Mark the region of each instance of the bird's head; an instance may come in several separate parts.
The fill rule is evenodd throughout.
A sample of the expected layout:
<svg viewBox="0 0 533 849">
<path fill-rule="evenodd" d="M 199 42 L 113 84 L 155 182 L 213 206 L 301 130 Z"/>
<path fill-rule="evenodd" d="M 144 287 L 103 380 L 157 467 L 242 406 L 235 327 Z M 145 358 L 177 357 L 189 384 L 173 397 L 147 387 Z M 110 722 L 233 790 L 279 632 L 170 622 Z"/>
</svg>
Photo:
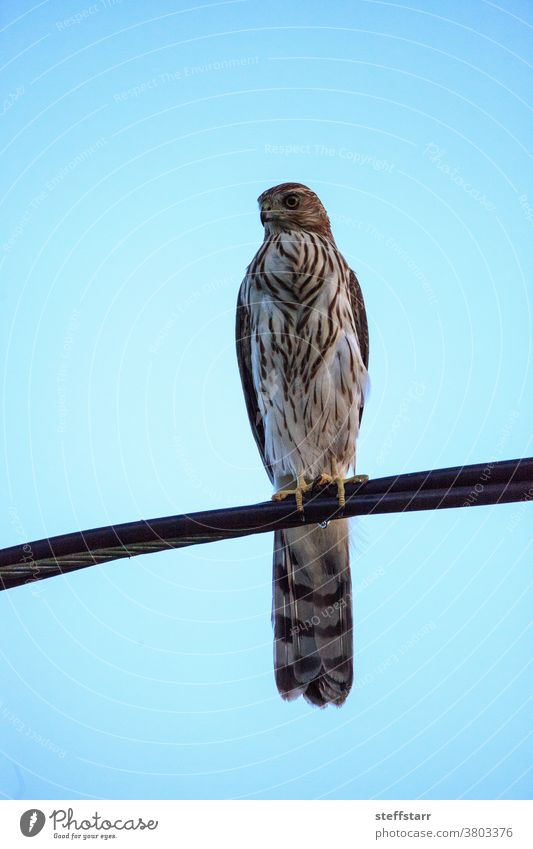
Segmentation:
<svg viewBox="0 0 533 849">
<path fill-rule="evenodd" d="M 283 183 L 267 190 L 260 195 L 258 199 L 261 221 L 265 228 L 265 236 L 283 230 L 290 231 L 299 230 L 315 232 L 327 238 L 332 239 L 330 223 L 327 213 L 317 195 L 307 187 L 298 183 Z"/>
</svg>

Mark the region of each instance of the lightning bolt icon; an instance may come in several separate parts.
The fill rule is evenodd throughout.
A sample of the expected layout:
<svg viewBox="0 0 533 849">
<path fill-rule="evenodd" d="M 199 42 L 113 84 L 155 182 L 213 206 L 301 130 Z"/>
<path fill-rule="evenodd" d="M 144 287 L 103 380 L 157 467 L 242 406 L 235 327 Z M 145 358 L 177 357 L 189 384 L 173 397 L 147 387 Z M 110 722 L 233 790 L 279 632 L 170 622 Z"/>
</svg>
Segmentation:
<svg viewBox="0 0 533 849">
<path fill-rule="evenodd" d="M 29 824 L 28 831 L 31 832 L 34 826 L 37 819 L 37 813 L 34 811 L 31 815 L 29 822 Z"/>
</svg>

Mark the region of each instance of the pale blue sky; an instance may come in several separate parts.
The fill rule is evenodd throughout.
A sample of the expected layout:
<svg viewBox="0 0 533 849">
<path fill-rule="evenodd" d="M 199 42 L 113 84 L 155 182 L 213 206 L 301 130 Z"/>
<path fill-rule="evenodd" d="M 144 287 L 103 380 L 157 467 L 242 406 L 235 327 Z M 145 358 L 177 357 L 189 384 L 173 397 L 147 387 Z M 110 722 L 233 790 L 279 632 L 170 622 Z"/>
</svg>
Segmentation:
<svg viewBox="0 0 533 849">
<path fill-rule="evenodd" d="M 374 476 L 531 454 L 531 288 L 527 281 L 533 219 L 533 189 L 529 177 L 530 5 L 524 2 L 307 2 L 230 2 L 191 6 L 168 1 L 4 3 L 1 8 L 3 32 L 0 322 L 2 422 L 0 485 L 1 546 L 110 523 L 263 500 L 271 491 L 248 426 L 234 354 L 234 304 L 244 270 L 263 238 L 255 198 L 267 187 L 288 179 L 311 185 L 329 210 L 337 243 L 361 278 L 369 316 L 371 389 L 359 444 L 359 470 Z M 0 790 L 8 797 L 254 798 L 522 798 L 531 794 L 529 715 L 530 512 L 526 504 L 368 518 L 354 522 L 356 685 L 345 708 L 322 711 L 278 699 L 273 680 L 270 615 L 271 537 L 261 536 L 111 564 L 1 594 Z"/>
</svg>

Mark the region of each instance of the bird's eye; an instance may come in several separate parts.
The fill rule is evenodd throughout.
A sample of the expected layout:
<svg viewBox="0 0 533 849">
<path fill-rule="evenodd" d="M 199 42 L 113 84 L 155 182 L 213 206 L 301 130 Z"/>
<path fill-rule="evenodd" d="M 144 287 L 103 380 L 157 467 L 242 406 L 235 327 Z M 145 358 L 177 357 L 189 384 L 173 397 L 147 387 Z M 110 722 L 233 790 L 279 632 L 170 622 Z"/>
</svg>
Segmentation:
<svg viewBox="0 0 533 849">
<path fill-rule="evenodd" d="M 287 194 L 284 199 L 284 205 L 289 209 L 293 209 L 297 208 L 300 202 L 298 195 L 294 194 Z"/>
</svg>

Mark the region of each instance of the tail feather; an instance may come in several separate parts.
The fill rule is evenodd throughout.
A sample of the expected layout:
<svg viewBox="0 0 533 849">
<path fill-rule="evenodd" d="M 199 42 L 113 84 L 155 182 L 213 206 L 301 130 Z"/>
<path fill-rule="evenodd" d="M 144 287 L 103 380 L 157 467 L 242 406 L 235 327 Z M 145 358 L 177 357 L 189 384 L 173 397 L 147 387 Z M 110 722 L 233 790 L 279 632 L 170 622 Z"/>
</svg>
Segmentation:
<svg viewBox="0 0 533 849">
<path fill-rule="evenodd" d="M 273 587 L 274 661 L 277 687 L 284 699 L 292 699 L 302 695 L 310 703 L 321 706 L 331 703 L 339 705 L 344 702 L 350 690 L 353 678 L 352 618 L 347 521 L 338 519 L 325 529 L 308 526 L 276 532 L 274 542 Z"/>
</svg>

